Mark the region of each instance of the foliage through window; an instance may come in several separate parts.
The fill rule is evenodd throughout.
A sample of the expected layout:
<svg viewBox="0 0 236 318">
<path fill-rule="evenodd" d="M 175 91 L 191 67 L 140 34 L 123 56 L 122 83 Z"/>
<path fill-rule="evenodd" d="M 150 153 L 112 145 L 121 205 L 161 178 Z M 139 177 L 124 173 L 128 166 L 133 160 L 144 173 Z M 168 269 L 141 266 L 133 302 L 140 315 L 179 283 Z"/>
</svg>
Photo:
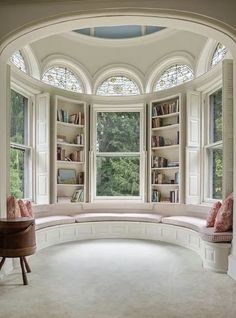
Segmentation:
<svg viewBox="0 0 236 318">
<path fill-rule="evenodd" d="M 11 56 L 10 61 L 18 68 L 22 71 L 26 73 L 26 65 L 22 54 L 21 53 L 19 49 L 18 51 L 17 51 Z"/>
<path fill-rule="evenodd" d="M 140 112 L 97 112 L 97 119 L 96 158 L 96 196 L 101 197 L 138 197 L 140 194 Z"/>
<path fill-rule="evenodd" d="M 29 122 L 28 117 L 28 99 L 20 94 L 12 90 L 11 93 L 11 107 L 10 116 L 11 120 L 10 135 L 10 142 L 11 140 L 10 149 L 10 190 L 11 194 L 18 198 L 28 197 L 29 193 L 29 164 L 31 153 L 31 149 L 29 146 L 29 140 L 28 136 L 29 132 L 28 126 Z"/>
<path fill-rule="evenodd" d="M 221 43 L 218 43 L 216 48 L 213 54 L 211 62 L 211 67 L 212 67 L 218 64 L 225 56 L 227 52 L 227 48 Z"/>
<path fill-rule="evenodd" d="M 54 66 L 50 68 L 43 74 L 42 81 L 53 86 L 61 88 L 66 90 L 73 91 L 80 93 L 84 92 L 83 91 L 83 86 L 80 80 L 77 75 L 66 67 L 62 66 Z"/>
<path fill-rule="evenodd" d="M 96 93 L 97 95 L 110 96 L 119 96 L 136 95 L 140 94 L 140 91 L 137 84 L 132 80 L 124 76 L 114 76 L 107 78 L 98 88 Z"/>
<path fill-rule="evenodd" d="M 192 80 L 194 78 L 194 74 L 192 69 L 188 66 L 184 64 L 180 65 L 173 65 L 164 71 L 154 86 L 154 91 L 158 91 L 170 88 L 184 83 L 185 82 Z"/>
<path fill-rule="evenodd" d="M 223 128 L 222 113 L 222 89 L 215 92 L 209 96 L 208 127 L 209 131 L 208 142 L 206 146 L 207 164 L 206 168 L 208 177 L 206 181 L 207 181 L 208 189 L 207 197 L 211 199 L 222 199 L 222 185 L 223 163 L 223 153 L 222 146 L 223 148 L 222 137 Z"/>
</svg>

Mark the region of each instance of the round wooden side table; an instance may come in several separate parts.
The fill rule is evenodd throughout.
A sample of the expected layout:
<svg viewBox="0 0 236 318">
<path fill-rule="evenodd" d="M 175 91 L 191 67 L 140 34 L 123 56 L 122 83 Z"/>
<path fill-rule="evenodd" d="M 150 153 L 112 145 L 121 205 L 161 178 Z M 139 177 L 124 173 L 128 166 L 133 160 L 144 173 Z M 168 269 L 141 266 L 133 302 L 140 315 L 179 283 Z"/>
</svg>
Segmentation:
<svg viewBox="0 0 236 318">
<path fill-rule="evenodd" d="M 36 250 L 35 227 L 35 220 L 30 217 L 21 217 L 23 218 L 10 219 L 4 218 L 0 218 L 0 257 L 2 257 L 0 264 L 0 271 L 7 257 L 8 258 L 20 258 L 20 263 L 22 272 L 22 276 L 24 285 L 28 285 L 28 281 L 26 272 L 30 274 L 31 270 L 25 257 L 34 254 Z"/>
</svg>

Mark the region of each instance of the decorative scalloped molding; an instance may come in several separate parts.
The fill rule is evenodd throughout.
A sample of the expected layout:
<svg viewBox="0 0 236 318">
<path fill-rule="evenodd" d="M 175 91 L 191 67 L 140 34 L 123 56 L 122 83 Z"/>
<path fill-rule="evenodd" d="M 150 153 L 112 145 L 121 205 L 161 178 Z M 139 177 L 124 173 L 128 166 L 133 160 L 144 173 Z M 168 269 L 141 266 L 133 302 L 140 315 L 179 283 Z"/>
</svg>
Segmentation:
<svg viewBox="0 0 236 318">
<path fill-rule="evenodd" d="M 145 92 L 148 93 L 152 92 L 154 84 L 159 78 L 162 74 L 165 69 L 174 64 L 185 64 L 192 68 L 195 75 L 195 60 L 192 54 L 189 53 L 185 51 L 177 51 L 169 54 L 156 61 L 149 69 L 149 70 L 146 74 L 146 85 Z"/>
<path fill-rule="evenodd" d="M 90 94 L 92 93 L 92 79 L 90 74 L 86 67 L 74 59 L 68 56 L 60 54 L 52 54 L 43 59 L 42 64 L 41 75 L 40 79 L 41 78 L 45 71 L 49 68 L 53 66 L 67 66 L 78 76 L 82 83 L 84 90 L 85 93 Z"/>
<path fill-rule="evenodd" d="M 93 78 L 93 94 L 97 94 L 96 93 L 98 87 L 103 81 L 112 76 L 124 75 L 131 79 L 135 81 L 139 88 L 142 95 L 144 93 L 145 81 L 143 73 L 132 65 L 128 64 L 109 64 L 104 67 L 100 68 L 95 74 Z"/>
</svg>

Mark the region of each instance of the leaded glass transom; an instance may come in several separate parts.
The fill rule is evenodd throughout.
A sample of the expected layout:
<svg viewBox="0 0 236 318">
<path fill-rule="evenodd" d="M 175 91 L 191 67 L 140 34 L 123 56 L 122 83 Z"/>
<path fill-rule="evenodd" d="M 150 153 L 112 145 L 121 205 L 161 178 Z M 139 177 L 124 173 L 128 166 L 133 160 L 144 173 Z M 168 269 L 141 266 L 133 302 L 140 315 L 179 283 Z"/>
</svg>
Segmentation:
<svg viewBox="0 0 236 318">
<path fill-rule="evenodd" d="M 70 70 L 66 67 L 60 66 L 54 66 L 50 68 L 43 74 L 42 81 L 53 86 L 58 87 L 63 89 L 77 92 L 82 93 L 83 91 L 83 87 L 81 82 L 77 76 Z"/>
<path fill-rule="evenodd" d="M 218 64 L 225 56 L 227 52 L 227 48 L 223 45 L 224 44 L 218 43 L 216 48 L 213 54 L 211 62 L 211 67 L 212 67 Z"/>
<path fill-rule="evenodd" d="M 24 59 L 20 51 L 19 50 L 17 51 L 11 56 L 10 60 L 17 68 L 26 73 L 26 67 Z"/>
<path fill-rule="evenodd" d="M 194 78 L 193 70 L 188 66 L 184 64 L 180 65 L 174 65 L 165 70 L 157 82 L 154 86 L 154 91 L 158 91 L 170 88 L 191 80 Z"/>
<path fill-rule="evenodd" d="M 136 95 L 140 94 L 140 91 L 137 84 L 132 80 L 124 76 L 113 76 L 108 78 L 104 81 L 102 83 L 98 88 L 97 91 L 97 95 L 110 96 L 119 96 Z"/>
</svg>

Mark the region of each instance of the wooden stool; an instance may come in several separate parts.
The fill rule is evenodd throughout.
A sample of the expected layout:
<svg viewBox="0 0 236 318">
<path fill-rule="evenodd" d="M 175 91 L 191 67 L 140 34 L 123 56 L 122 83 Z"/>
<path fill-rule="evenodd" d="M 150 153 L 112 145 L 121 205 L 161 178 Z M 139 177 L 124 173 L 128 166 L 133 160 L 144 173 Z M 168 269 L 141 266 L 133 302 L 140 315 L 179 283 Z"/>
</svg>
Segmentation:
<svg viewBox="0 0 236 318">
<path fill-rule="evenodd" d="M 0 271 L 3 266 L 6 258 L 20 258 L 20 263 L 22 272 L 22 276 L 24 285 L 28 285 L 28 282 L 26 272 L 28 273 L 32 272 L 27 262 L 26 257 L 35 253 L 36 249 L 35 228 L 35 219 L 28 217 L 23 218 L 9 219 L 0 219 L 0 255 L 2 259 L 0 263 Z"/>
</svg>

